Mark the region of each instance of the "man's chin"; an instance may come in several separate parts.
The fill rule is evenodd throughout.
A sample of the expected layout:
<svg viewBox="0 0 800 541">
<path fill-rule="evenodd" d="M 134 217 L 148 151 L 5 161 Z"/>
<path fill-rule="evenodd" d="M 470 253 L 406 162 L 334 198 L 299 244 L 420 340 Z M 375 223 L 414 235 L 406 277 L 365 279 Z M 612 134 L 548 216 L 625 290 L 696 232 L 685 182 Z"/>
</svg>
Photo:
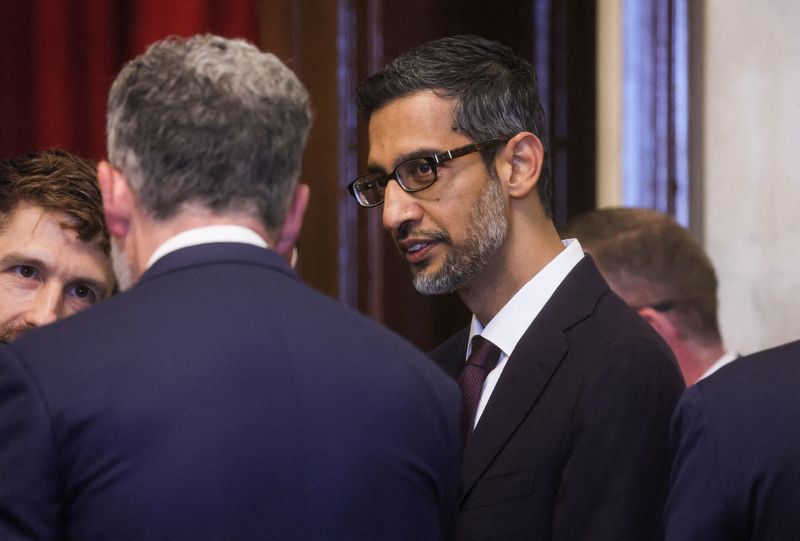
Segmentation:
<svg viewBox="0 0 800 541">
<path fill-rule="evenodd" d="M 435 295 L 451 293 L 455 291 L 457 287 L 446 273 L 439 272 L 435 272 L 431 269 L 427 268 L 418 271 L 414 274 L 412 282 L 416 290 L 423 295 Z"/>
</svg>

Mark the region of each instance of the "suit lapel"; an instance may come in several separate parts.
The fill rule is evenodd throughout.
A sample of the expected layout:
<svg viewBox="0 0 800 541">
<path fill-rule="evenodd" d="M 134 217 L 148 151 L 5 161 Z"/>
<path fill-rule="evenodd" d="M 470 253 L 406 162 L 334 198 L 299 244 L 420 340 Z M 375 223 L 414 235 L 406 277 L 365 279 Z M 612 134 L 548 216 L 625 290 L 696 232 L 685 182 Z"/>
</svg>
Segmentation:
<svg viewBox="0 0 800 541">
<path fill-rule="evenodd" d="M 599 299 L 609 289 L 590 257 L 586 256 L 568 275 L 521 338 L 508 361 L 476 428 L 472 434 L 463 456 L 462 469 L 463 492 L 462 501 L 469 493 L 477 480 L 487 469 L 534 407 L 545 388 L 569 350 L 565 331 L 591 314 Z"/>
<path fill-rule="evenodd" d="M 437 363 L 442 368 L 454 379 L 458 380 L 465 365 L 467 344 L 469 336 L 469 326 L 457 333 L 428 353 Z"/>
</svg>

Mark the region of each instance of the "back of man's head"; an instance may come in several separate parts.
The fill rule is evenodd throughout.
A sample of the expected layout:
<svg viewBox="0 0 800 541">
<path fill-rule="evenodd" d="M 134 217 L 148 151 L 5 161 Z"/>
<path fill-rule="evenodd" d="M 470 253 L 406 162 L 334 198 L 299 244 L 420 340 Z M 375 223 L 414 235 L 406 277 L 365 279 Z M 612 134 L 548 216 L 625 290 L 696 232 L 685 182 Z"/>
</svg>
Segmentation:
<svg viewBox="0 0 800 541">
<path fill-rule="evenodd" d="M 107 123 L 109 159 L 128 179 L 143 209 L 155 220 L 167 220 L 189 206 L 200 206 L 220 215 L 229 212 L 246 213 L 261 221 L 268 230 L 278 229 L 283 223 L 289 198 L 298 179 L 302 153 L 312 118 L 307 91 L 292 72 L 272 54 L 264 53 L 245 41 L 206 35 L 183 39 L 171 38 L 155 43 L 148 51 L 125 66 L 116 79 L 109 94 Z"/>
<path fill-rule="evenodd" d="M 651 308 L 671 315 L 679 332 L 685 340 L 691 340 L 704 345 L 719 344 L 721 340 L 717 317 L 717 280 L 714 269 L 708 257 L 686 229 L 682 227 L 670 216 L 647 209 L 612 208 L 596 210 L 580 216 L 570 223 L 564 235 L 577 238 L 584 249 L 592 255 L 601 271 L 615 291 L 634 309 Z"/>
<path fill-rule="evenodd" d="M 29 152 L 13 158 L 0 161 L 0 230 L 20 203 L 26 203 L 51 212 L 62 213 L 70 219 L 61 225 L 76 232 L 79 239 L 87 243 L 96 241 L 105 254 L 109 253 L 109 238 L 104 221 L 100 191 L 97 184 L 95 164 L 63 150 L 55 150 Z"/>
<path fill-rule="evenodd" d="M 439 97 L 455 100 L 453 124 L 455 129 L 476 143 L 525 131 L 535 134 L 545 147 L 545 160 L 537 188 L 544 212 L 550 217 L 552 191 L 549 173 L 545 116 L 539 95 L 535 70 L 529 62 L 515 55 L 511 49 L 501 44 L 478 36 L 460 35 L 427 42 L 404 53 L 362 83 L 358 91 L 358 109 L 366 117 L 395 99 L 426 90 L 433 90 Z M 491 172 L 497 147 L 484 152 L 484 158 Z"/>
</svg>

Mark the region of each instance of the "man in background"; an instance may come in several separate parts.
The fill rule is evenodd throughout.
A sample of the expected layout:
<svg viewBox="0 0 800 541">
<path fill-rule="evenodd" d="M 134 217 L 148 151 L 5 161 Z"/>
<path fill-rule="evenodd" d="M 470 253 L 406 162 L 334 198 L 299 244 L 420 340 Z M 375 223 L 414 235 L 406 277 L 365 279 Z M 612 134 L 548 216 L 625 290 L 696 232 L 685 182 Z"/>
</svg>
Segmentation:
<svg viewBox="0 0 800 541">
<path fill-rule="evenodd" d="M 688 232 L 670 217 L 649 209 L 599 209 L 576 218 L 564 233 L 578 238 L 595 260 L 613 289 L 660 333 L 673 349 L 688 385 L 699 382 L 684 394 L 676 411 L 671 436 L 674 463 L 673 482 L 667 508 L 667 539 L 676 541 L 771 540 L 794 540 L 800 538 L 800 431 L 800 342 L 746 357 L 714 374 L 736 357 L 724 350 L 717 324 L 717 281 L 710 260 Z"/>
<path fill-rule="evenodd" d="M 457 537 L 466 540 L 529 539 L 651 540 L 663 537 L 661 517 L 668 486 L 669 466 L 667 437 L 670 415 L 684 385 L 669 349 L 660 337 L 612 292 L 578 242 L 562 243 L 552 222 L 543 112 L 532 66 L 501 45 L 475 36 L 458 36 L 426 43 L 404 54 L 361 84 L 358 104 L 369 120 L 369 172 L 351 183 L 351 192 L 362 206 L 383 205 L 383 222 L 411 269 L 415 288 L 426 295 L 456 291 L 473 313 L 472 324 L 435 350 L 432 356 L 460 382 L 464 394 L 462 436 L 465 442 Z"/>
<path fill-rule="evenodd" d="M 311 120 L 308 92 L 281 61 L 243 41 L 203 36 L 161 41 L 123 68 L 110 90 L 107 121 L 109 162 L 98 165 L 105 213 L 125 291 L 92 310 L 31 334 L 0 350 L 0 539 L 70 540 L 438 539 L 447 532 L 457 485 L 458 388 L 420 352 L 376 324 L 303 285 L 282 258 L 297 240 L 309 189 L 298 182 L 301 158 Z"/>
<path fill-rule="evenodd" d="M 109 237 L 105 226 L 94 164 L 62 150 L 40 152 L 30 152 L 12 159 L 0 160 L 0 342 L 9 342 L 27 331 L 73 314 L 97 303 L 109 296 L 115 284 L 109 256 Z"/>
<path fill-rule="evenodd" d="M 714 372 L 736 358 L 735 354 L 726 350 L 722 341 L 717 318 L 717 279 L 711 261 L 691 235 L 670 216 L 649 209 L 611 208 L 596 210 L 579 216 L 571 222 L 565 232 L 565 236 L 578 238 L 586 252 L 590 253 L 614 292 L 643 317 L 663 337 L 675 355 L 687 385 L 691 385 Z"/>
</svg>

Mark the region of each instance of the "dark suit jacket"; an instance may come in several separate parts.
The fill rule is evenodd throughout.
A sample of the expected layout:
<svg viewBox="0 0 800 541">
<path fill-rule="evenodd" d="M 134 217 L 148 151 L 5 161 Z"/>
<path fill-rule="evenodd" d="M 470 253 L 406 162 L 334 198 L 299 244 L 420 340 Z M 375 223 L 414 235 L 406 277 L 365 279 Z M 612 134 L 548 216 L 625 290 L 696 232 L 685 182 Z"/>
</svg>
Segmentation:
<svg viewBox="0 0 800 541">
<path fill-rule="evenodd" d="M 545 540 L 640 541 L 663 538 L 662 511 L 667 491 L 669 468 L 667 440 L 670 415 L 684 384 L 670 350 L 657 334 L 610 290 L 588 255 L 567 276 L 516 346 L 464 451 L 462 469 L 462 493 L 459 501 L 458 538 L 465 540 Z M 464 365 L 468 329 L 441 345 L 432 355 L 456 378 Z"/>
<path fill-rule="evenodd" d="M 78 315 L 42 329 L 0 349 L 0 540 L 98 540 L 417 539 L 439 539 L 457 494 L 460 402 L 457 386 L 424 355 L 378 325 L 303 285 L 275 253 L 244 244 L 220 243 L 182 249 L 159 260 L 131 290 Z"/>
<path fill-rule="evenodd" d="M 672 486 L 667 508 L 667 539 L 678 541 L 758 540 L 769 541 L 797 541 L 800 537 L 800 341 L 737 360 L 690 388 L 681 399 L 674 416 L 671 436 L 674 458 Z"/>
</svg>

